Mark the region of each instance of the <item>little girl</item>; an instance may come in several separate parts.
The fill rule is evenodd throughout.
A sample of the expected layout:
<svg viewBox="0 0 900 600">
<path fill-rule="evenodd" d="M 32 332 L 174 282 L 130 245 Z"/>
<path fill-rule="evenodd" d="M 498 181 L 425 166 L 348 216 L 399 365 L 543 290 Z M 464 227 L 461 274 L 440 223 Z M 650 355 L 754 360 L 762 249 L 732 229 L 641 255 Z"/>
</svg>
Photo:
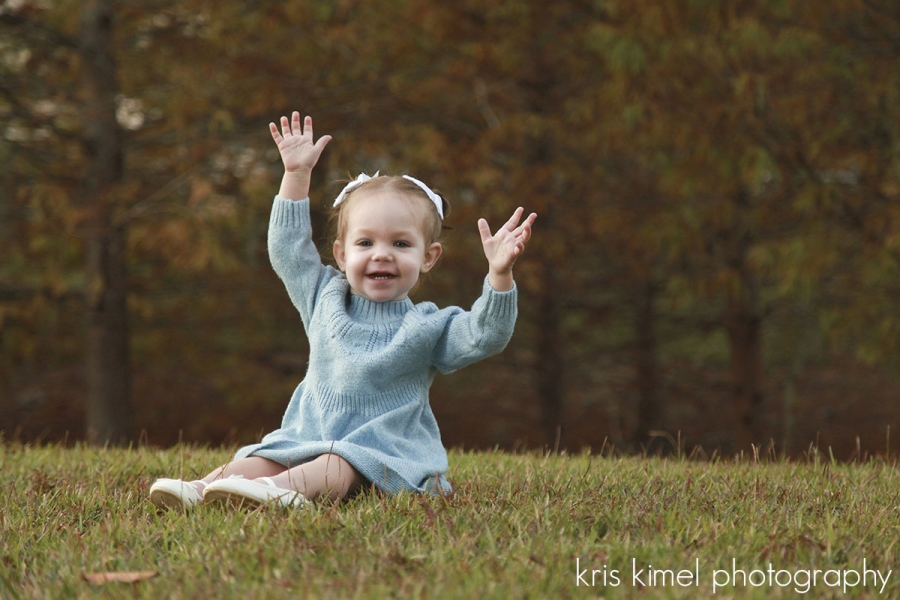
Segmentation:
<svg viewBox="0 0 900 600">
<path fill-rule="evenodd" d="M 449 463 L 429 401 L 429 388 L 437 371 L 448 373 L 503 350 L 512 335 L 517 312 L 517 293 L 511 269 L 531 236 L 534 213 L 521 222 L 522 207 L 493 236 L 484 218 L 477 222 L 489 268 L 482 294 L 468 312 L 456 307 L 440 309 L 428 302 L 413 304 L 408 295 L 422 274 L 433 268 L 443 253 L 438 239 L 449 205 L 437 194 L 413 177 L 357 177 L 336 198 L 337 236 L 332 248 L 339 270 L 323 265 L 312 239 L 308 196 L 311 171 L 331 137 L 326 135 L 314 142 L 311 117 L 302 124 L 296 111 L 290 121 L 282 116 L 280 133 L 274 122 L 269 126 L 286 170 L 271 212 L 268 245 L 272 264 L 301 316 L 311 345 L 308 372 L 291 397 L 280 427 L 255 444 L 240 449 L 232 461 L 199 480 L 158 479 L 151 487 L 150 500 L 161 508 L 189 509 L 202 503 L 219 502 L 250 505 L 300 506 L 321 496 L 339 500 L 370 484 L 387 493 L 409 491 L 450 492 L 445 475 Z"/>
</svg>

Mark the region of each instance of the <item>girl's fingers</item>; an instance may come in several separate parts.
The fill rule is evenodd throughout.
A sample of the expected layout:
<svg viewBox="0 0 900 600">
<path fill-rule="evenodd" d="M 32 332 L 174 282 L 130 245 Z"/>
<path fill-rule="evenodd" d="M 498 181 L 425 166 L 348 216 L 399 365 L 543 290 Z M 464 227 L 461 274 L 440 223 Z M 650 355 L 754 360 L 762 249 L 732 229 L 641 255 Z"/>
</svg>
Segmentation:
<svg viewBox="0 0 900 600">
<path fill-rule="evenodd" d="M 521 235 L 526 230 L 530 231 L 532 225 L 533 219 L 529 219 L 525 221 L 518 227 L 512 233 L 517 236 Z"/>
<path fill-rule="evenodd" d="M 270 123 L 269 127 L 275 140 L 280 142 L 280 138 L 285 138 L 289 136 L 304 136 L 313 137 L 312 120 L 311 116 L 306 116 L 302 124 L 299 112 L 295 111 L 291 115 L 290 119 L 286 116 L 280 117 L 280 133 L 278 126 L 274 123 Z"/>
<path fill-rule="evenodd" d="M 324 148 L 331 140 L 333 136 L 325 135 L 320 138 L 314 145 L 315 149 L 320 153 Z"/>
<path fill-rule="evenodd" d="M 269 126 L 270 132 L 272 136 L 276 143 L 281 143 L 279 142 L 283 139 L 279 131 L 277 126 L 274 122 L 270 122 Z"/>
<path fill-rule="evenodd" d="M 527 232 L 525 240 L 529 239 L 531 235 L 531 228 L 537 216 L 536 213 L 531 213 L 525 221 L 517 228 L 513 232 L 517 237 L 521 236 Z"/>
<path fill-rule="evenodd" d="M 312 140 L 313 136 L 313 128 L 312 119 L 310 116 L 306 116 L 304 120 L 304 125 L 302 133 L 309 136 Z M 299 113 L 298 115 L 298 124 L 299 122 Z"/>
<path fill-rule="evenodd" d="M 531 231 L 530 227 L 525 229 L 517 236 L 517 240 L 524 244 L 530 239 L 531 235 Z"/>
<path fill-rule="evenodd" d="M 525 220 L 522 224 L 522 227 L 531 227 L 537 216 L 537 214 L 535 213 L 531 213 Z"/>
<path fill-rule="evenodd" d="M 515 229 L 517 224 L 519 221 L 524 210 L 522 207 L 518 207 L 510 218 L 507 222 L 504 227 L 511 231 Z"/>
<path fill-rule="evenodd" d="M 486 220 L 482 218 L 478 220 L 478 227 L 481 238 L 483 243 L 487 241 L 492 237 L 489 226 Z"/>
</svg>

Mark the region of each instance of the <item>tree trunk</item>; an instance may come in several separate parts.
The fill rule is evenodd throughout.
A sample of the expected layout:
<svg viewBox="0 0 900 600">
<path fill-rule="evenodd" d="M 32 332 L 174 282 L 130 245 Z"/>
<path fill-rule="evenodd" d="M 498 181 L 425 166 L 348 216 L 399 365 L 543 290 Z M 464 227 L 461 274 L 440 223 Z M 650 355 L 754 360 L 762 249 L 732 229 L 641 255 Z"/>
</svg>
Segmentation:
<svg viewBox="0 0 900 600">
<path fill-rule="evenodd" d="M 541 291 L 540 310 L 537 345 L 537 361 L 538 389 L 541 405 L 541 415 L 545 441 L 550 449 L 557 450 L 565 446 L 563 427 L 564 409 L 564 393 L 563 389 L 564 371 L 563 352 L 560 328 L 560 294 L 557 267 L 549 262 L 544 262 L 543 285 Z"/>
<path fill-rule="evenodd" d="M 759 313 L 756 285 L 751 275 L 744 270 L 741 274 L 740 289 L 731 293 L 728 298 L 726 322 L 731 352 L 731 370 L 734 406 L 737 419 L 737 430 L 736 441 L 739 451 L 750 451 L 752 443 L 758 447 L 764 443 L 763 411 L 764 388 L 762 326 L 762 318 Z"/>
<path fill-rule="evenodd" d="M 109 225 L 107 231 L 89 240 L 88 269 L 91 279 L 87 302 L 87 354 L 88 396 L 86 416 L 86 430 L 89 443 L 125 444 L 132 438 L 132 416 L 125 262 L 126 233 L 123 228 Z"/>
<path fill-rule="evenodd" d="M 112 43 L 113 13 L 111 0 L 84 0 L 82 7 L 81 39 L 82 79 L 85 107 L 85 143 L 88 159 L 84 193 L 87 212 L 87 276 L 86 309 L 87 342 L 86 353 L 88 392 L 86 407 L 86 435 L 89 442 L 123 444 L 132 437 L 132 415 L 126 293 L 126 229 L 115 223 L 114 187 L 122 178 L 123 154 L 121 132 L 116 121 L 116 102 L 117 88 Z"/>
<path fill-rule="evenodd" d="M 752 203 L 750 193 L 744 187 L 737 191 L 733 200 L 737 210 L 735 220 L 727 234 L 726 259 L 728 267 L 734 278 L 726 291 L 726 302 L 724 324 L 728 332 L 730 349 L 733 408 L 735 417 L 735 441 L 738 451 L 751 452 L 751 444 L 760 447 L 764 441 L 763 415 L 764 389 L 762 318 L 760 307 L 759 286 L 756 276 L 748 264 L 747 258 L 755 240 L 752 224 Z"/>
<path fill-rule="evenodd" d="M 638 445 L 646 443 L 650 431 L 659 430 L 662 425 L 662 407 L 659 389 L 659 378 L 658 342 L 656 330 L 654 303 L 656 293 L 655 286 L 649 282 L 642 286 L 637 295 L 635 310 L 635 363 L 636 383 L 638 391 L 638 411 L 636 428 L 631 440 Z"/>
</svg>

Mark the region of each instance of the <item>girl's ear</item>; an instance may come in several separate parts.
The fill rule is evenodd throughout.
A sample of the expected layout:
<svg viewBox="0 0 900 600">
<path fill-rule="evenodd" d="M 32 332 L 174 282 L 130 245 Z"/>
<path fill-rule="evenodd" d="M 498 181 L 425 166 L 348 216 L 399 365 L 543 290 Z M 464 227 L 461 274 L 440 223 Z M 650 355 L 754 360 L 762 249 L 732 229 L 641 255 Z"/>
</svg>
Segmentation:
<svg viewBox="0 0 900 600">
<path fill-rule="evenodd" d="M 346 259 L 345 252 L 343 246 L 339 240 L 336 240 L 333 245 L 333 254 L 337 263 L 339 267 L 340 271 L 345 272 L 346 263 Z"/>
<path fill-rule="evenodd" d="M 438 261 L 442 254 L 443 250 L 442 245 L 437 242 L 433 242 L 426 251 L 423 260 L 421 271 L 423 273 L 428 272 Z"/>
</svg>

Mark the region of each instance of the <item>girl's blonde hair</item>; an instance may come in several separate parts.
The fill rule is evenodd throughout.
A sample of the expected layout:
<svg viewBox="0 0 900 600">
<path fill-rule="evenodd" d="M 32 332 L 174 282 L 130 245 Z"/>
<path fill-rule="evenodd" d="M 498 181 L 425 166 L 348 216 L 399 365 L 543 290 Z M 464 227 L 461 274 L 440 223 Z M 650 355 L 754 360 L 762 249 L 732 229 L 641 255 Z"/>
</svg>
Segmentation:
<svg viewBox="0 0 900 600">
<path fill-rule="evenodd" d="M 441 233 L 444 228 L 443 221 L 435 205 L 421 188 L 411 181 L 399 176 L 379 176 L 368 180 L 352 190 L 334 210 L 331 217 L 335 222 L 335 239 L 342 241 L 347 229 L 347 211 L 365 194 L 359 194 L 360 190 L 367 192 L 375 192 L 386 190 L 415 201 L 416 205 L 421 207 L 426 216 L 423 228 L 426 246 L 438 241 Z M 443 207 L 444 218 L 449 214 L 450 208 L 449 204 L 438 191 L 434 190 L 440 197 Z"/>
</svg>

